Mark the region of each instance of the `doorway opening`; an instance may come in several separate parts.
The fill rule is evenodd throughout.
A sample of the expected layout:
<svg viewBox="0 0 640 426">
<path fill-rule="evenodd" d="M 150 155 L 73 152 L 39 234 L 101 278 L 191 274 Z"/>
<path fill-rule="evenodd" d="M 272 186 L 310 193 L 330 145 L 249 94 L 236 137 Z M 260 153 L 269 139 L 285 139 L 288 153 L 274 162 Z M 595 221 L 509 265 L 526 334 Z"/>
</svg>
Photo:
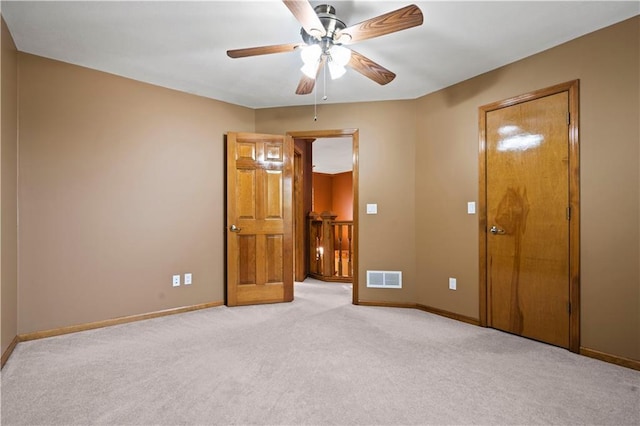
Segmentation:
<svg viewBox="0 0 640 426">
<path fill-rule="evenodd" d="M 351 143 L 351 153 L 352 207 L 351 215 L 352 221 L 352 227 L 349 231 L 350 246 L 350 257 L 349 262 L 352 273 L 351 281 L 352 285 L 352 304 L 358 304 L 358 177 L 358 129 L 342 129 L 340 130 L 323 130 L 288 132 L 287 137 L 293 138 L 294 146 L 294 186 L 293 190 L 294 230 L 294 276 L 296 281 L 303 281 L 306 277 L 311 275 L 311 234 L 309 214 L 314 211 L 313 192 L 313 143 L 317 140 L 336 140 L 340 139 L 341 143 Z M 338 264 L 342 267 L 341 259 Z"/>
</svg>

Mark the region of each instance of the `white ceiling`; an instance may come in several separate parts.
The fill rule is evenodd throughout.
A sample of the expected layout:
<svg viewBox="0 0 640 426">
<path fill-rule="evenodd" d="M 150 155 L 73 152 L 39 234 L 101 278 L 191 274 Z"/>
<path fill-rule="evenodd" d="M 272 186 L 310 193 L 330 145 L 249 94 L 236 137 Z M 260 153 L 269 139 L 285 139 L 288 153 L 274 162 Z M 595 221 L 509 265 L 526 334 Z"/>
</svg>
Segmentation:
<svg viewBox="0 0 640 426">
<path fill-rule="evenodd" d="M 342 173 L 353 170 L 353 162 L 352 137 L 340 137 L 338 138 L 321 138 L 314 141 L 312 145 L 312 149 L 313 171 L 318 173 L 333 174 Z"/>
<path fill-rule="evenodd" d="M 351 47 L 397 74 L 396 79 L 386 86 L 380 86 L 352 70 L 339 80 L 327 82 L 326 87 L 319 78 L 316 94 L 301 96 L 294 94 L 300 75 L 301 60 L 296 52 L 230 60 L 226 55 L 227 49 L 300 42 L 300 25 L 280 0 L 258 1 L 118 1 L 58 2 L 2 1 L 2 13 L 20 51 L 55 59 L 178 90 L 253 108 L 313 104 L 316 95 L 318 102 L 336 103 L 416 98 L 533 54 L 640 13 L 640 2 L 584 1 L 496 1 L 414 1 L 425 15 L 422 26 L 355 44 Z M 392 1 L 327 1 L 311 1 L 312 5 L 327 2 L 335 6 L 339 18 L 351 25 L 410 4 L 412 0 Z"/>
</svg>

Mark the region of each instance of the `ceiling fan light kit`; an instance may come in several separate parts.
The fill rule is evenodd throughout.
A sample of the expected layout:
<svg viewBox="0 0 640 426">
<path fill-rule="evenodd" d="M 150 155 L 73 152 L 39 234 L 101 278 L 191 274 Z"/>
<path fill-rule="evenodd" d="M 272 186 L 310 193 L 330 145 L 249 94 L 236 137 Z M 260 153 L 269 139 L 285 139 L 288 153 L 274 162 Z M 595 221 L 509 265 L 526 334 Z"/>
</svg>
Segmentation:
<svg viewBox="0 0 640 426">
<path fill-rule="evenodd" d="M 276 53 L 284 53 L 299 49 L 303 64 L 301 70 L 303 74 L 295 94 L 311 94 L 315 86 L 315 80 L 322 67 L 326 64 L 332 79 L 338 79 L 346 73 L 346 66 L 351 68 L 368 78 L 381 85 L 387 84 L 395 78 L 395 74 L 368 58 L 344 46 L 360 41 L 377 37 L 417 26 L 423 24 L 423 16 L 417 5 L 410 5 L 348 27 L 337 17 L 333 5 L 322 4 L 313 8 L 307 0 L 283 0 L 283 2 L 302 26 L 300 33 L 304 43 L 300 44 L 291 43 L 287 44 L 230 50 L 226 52 L 229 57 L 236 58 Z"/>
<path fill-rule="evenodd" d="M 328 66 L 331 78 L 334 80 L 339 78 L 343 76 L 346 72 L 346 68 L 332 60 L 328 61 Z"/>
<path fill-rule="evenodd" d="M 346 73 L 346 68 L 351 58 L 351 50 L 340 45 L 332 45 L 326 52 L 318 43 L 301 47 L 301 56 L 303 63 L 301 70 L 307 77 L 315 79 L 318 71 L 318 67 L 323 57 L 327 62 L 330 73 L 332 79 L 337 79 Z"/>
<path fill-rule="evenodd" d="M 315 65 L 319 61 L 322 54 L 322 49 L 317 43 L 312 45 L 308 45 L 301 48 L 301 57 L 304 64 L 311 64 Z"/>
<path fill-rule="evenodd" d="M 305 64 L 300 68 L 304 75 L 311 79 L 315 79 L 318 71 L 317 61 L 313 63 L 307 63 Z"/>
</svg>

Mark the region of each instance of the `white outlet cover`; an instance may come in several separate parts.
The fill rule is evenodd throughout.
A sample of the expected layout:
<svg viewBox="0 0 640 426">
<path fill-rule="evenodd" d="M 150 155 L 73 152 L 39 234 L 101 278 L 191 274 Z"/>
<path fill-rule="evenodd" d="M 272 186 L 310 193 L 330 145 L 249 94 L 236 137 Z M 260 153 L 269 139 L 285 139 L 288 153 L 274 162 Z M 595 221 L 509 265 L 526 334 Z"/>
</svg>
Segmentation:
<svg viewBox="0 0 640 426">
<path fill-rule="evenodd" d="M 366 213 L 369 214 L 377 214 L 377 204 L 367 204 L 366 207 Z"/>
<path fill-rule="evenodd" d="M 173 275 L 172 281 L 173 285 L 173 287 L 177 287 L 180 286 L 180 275 Z"/>
<path fill-rule="evenodd" d="M 185 273 L 184 276 L 184 285 L 191 285 L 192 283 L 192 274 L 190 273 Z"/>
</svg>

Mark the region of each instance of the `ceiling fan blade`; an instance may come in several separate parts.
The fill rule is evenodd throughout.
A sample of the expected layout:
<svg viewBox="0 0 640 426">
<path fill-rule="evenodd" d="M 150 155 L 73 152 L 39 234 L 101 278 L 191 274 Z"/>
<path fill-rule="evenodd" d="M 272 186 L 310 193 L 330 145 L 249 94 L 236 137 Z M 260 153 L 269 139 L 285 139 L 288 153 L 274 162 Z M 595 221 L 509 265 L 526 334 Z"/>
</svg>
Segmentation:
<svg viewBox="0 0 640 426">
<path fill-rule="evenodd" d="M 335 41 L 342 44 L 351 44 L 360 41 L 388 34 L 421 25 L 423 22 L 423 16 L 421 10 L 415 5 L 410 5 L 405 7 L 359 23 L 341 30 L 336 34 Z"/>
<path fill-rule="evenodd" d="M 299 22 L 307 33 L 318 39 L 326 35 L 326 31 L 322 23 L 310 3 L 306 0 L 283 0 L 284 3 Z"/>
<path fill-rule="evenodd" d="M 390 83 L 396 76 L 396 74 L 390 71 L 366 57 L 352 50 L 350 62 L 347 64 L 352 68 L 358 72 L 379 84 L 384 85 Z"/>
<path fill-rule="evenodd" d="M 304 45 L 304 43 L 289 43 L 291 44 L 286 44 L 266 46 L 248 48 L 229 50 L 227 51 L 227 55 L 232 58 L 237 58 L 254 56 L 278 53 L 285 53 L 294 51 L 297 48 Z"/>
<path fill-rule="evenodd" d="M 316 80 L 315 78 L 311 78 L 304 74 L 301 78 L 295 93 L 298 95 L 304 95 L 309 94 L 313 92 Z M 325 64 L 327 58 L 323 56 L 321 60 L 319 61 L 317 70 L 316 74 L 316 78 L 322 68 Z"/>
<path fill-rule="evenodd" d="M 315 79 L 312 79 L 303 74 L 301 78 L 295 93 L 298 95 L 304 95 L 312 93 L 315 85 Z"/>
</svg>

